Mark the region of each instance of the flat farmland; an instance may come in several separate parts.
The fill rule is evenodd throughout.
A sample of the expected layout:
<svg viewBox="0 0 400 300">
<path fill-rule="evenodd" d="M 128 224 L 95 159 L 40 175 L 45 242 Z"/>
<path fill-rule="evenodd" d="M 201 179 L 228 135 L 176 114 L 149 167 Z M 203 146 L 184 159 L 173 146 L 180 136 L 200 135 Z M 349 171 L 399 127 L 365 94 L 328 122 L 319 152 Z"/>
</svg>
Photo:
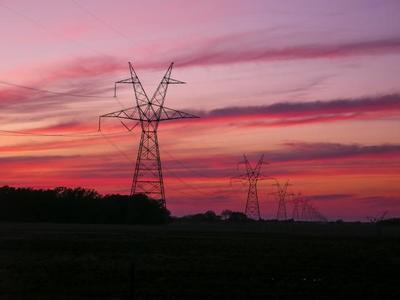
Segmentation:
<svg viewBox="0 0 400 300">
<path fill-rule="evenodd" d="M 373 224 L 303 224 L 270 222 L 249 224 L 196 224 L 174 223 L 163 226 L 82 225 L 66 224 L 0 224 L 0 299 L 133 299 L 129 291 L 133 290 L 135 299 L 287 299 L 291 298 L 326 299 L 362 298 L 367 299 L 400 299 L 400 228 L 391 226 L 378 231 Z"/>
</svg>

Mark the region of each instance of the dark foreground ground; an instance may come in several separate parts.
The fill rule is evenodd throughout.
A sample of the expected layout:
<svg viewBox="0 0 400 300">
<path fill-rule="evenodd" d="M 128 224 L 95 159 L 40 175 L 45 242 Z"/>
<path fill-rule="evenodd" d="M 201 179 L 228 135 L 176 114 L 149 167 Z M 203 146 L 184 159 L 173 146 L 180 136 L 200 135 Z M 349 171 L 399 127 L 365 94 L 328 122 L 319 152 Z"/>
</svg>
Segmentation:
<svg viewBox="0 0 400 300">
<path fill-rule="evenodd" d="M 173 224 L 166 226 L 141 227 L 137 226 L 41 224 L 0 224 L 0 299 L 129 299 L 129 289 L 135 288 L 135 299 L 343 299 L 400 299 L 400 227 L 383 228 L 382 236 L 378 236 L 373 224 L 271 224 L 222 224 L 218 225 L 200 224 Z M 135 266 L 135 279 L 131 278 L 131 263 Z"/>
</svg>

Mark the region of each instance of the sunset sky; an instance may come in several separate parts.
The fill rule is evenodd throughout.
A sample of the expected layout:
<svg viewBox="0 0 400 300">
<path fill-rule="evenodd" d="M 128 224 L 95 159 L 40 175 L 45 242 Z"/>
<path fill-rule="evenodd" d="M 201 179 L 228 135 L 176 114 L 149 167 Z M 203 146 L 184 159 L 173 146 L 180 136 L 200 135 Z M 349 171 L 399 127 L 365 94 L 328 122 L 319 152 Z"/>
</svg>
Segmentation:
<svg viewBox="0 0 400 300">
<path fill-rule="evenodd" d="M 149 1 L 115 0 L 111 1 L 77 0 L 38 1 L 2 0 L 0 4 L 1 67 L 0 72 L 0 185 L 48 188 L 60 186 L 93 188 L 102 193 L 129 193 L 140 134 L 138 127 L 131 134 L 116 120 L 109 119 L 102 123 L 103 136 L 97 132 L 98 116 L 135 105 L 131 86 L 119 88 L 118 98 L 113 98 L 114 81 L 129 77 L 128 61 L 132 62 L 148 94 L 152 94 L 171 61 L 175 62 L 173 77 L 188 84 L 169 87 L 165 106 L 197 114 L 202 118 L 164 122 L 159 127 L 159 139 L 168 207 L 175 216 L 213 210 L 219 213 L 222 209 L 243 210 L 247 191 L 246 183 L 230 182 L 230 177 L 243 174 L 245 170 L 237 164 L 245 152 L 254 164 L 263 153 L 268 164 L 263 166 L 263 175 L 291 181 L 290 192 L 304 194 L 328 219 L 361 220 L 388 211 L 388 217 L 400 216 L 400 1 L 378 0 L 233 1 Z M 262 217 L 275 217 L 277 206 L 271 181 L 259 182 L 259 197 Z"/>
</svg>

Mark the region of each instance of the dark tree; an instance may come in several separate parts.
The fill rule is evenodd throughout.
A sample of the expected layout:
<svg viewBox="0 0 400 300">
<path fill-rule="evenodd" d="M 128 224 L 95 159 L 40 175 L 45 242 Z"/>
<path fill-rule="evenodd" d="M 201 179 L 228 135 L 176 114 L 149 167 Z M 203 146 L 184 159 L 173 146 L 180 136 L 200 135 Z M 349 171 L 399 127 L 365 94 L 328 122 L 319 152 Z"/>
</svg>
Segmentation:
<svg viewBox="0 0 400 300">
<path fill-rule="evenodd" d="M 179 219 L 186 221 L 203 222 L 216 222 L 221 220 L 220 216 L 219 216 L 213 211 L 209 210 L 204 213 L 202 213 L 191 215 L 185 216 Z"/>
<path fill-rule="evenodd" d="M 243 213 L 241 212 L 230 212 L 229 217 L 227 219 L 228 221 L 233 222 L 238 222 L 249 221 L 248 217 Z"/>
</svg>

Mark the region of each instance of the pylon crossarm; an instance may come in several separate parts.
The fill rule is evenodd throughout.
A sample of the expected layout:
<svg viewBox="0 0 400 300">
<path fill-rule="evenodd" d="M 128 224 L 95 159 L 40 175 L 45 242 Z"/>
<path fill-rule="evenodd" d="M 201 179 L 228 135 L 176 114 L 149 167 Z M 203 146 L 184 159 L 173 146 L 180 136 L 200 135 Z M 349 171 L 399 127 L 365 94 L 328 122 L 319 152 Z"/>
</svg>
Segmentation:
<svg viewBox="0 0 400 300">
<path fill-rule="evenodd" d="M 114 97 L 117 97 L 117 85 L 120 84 L 131 84 L 133 83 L 131 78 L 127 78 L 129 79 L 125 79 L 115 82 L 114 85 Z"/>
<path fill-rule="evenodd" d="M 100 116 L 100 118 L 116 118 L 133 120 L 140 121 L 148 121 L 148 120 L 141 117 L 140 114 L 139 110 L 137 107 L 133 107 L 131 108 L 130 108 L 113 112 L 106 114 Z"/>
<path fill-rule="evenodd" d="M 159 121 L 163 121 L 179 119 L 192 118 L 199 118 L 199 117 L 192 114 L 180 111 L 165 107 L 153 104 L 152 106 L 155 108 L 158 113 L 157 116 L 157 120 Z"/>
<path fill-rule="evenodd" d="M 133 108 L 124 109 L 124 110 L 117 111 L 102 115 L 99 118 L 98 131 L 101 131 L 101 119 L 104 118 L 116 118 L 120 119 L 120 122 L 130 131 L 131 131 L 136 127 L 138 123 L 134 123 L 136 124 L 132 127 L 130 128 L 121 120 L 129 120 L 142 121 L 137 107 L 133 107 Z"/>
<path fill-rule="evenodd" d="M 186 84 L 186 82 L 178 80 L 172 78 L 168 78 L 168 79 L 167 83 L 170 84 Z"/>
</svg>

